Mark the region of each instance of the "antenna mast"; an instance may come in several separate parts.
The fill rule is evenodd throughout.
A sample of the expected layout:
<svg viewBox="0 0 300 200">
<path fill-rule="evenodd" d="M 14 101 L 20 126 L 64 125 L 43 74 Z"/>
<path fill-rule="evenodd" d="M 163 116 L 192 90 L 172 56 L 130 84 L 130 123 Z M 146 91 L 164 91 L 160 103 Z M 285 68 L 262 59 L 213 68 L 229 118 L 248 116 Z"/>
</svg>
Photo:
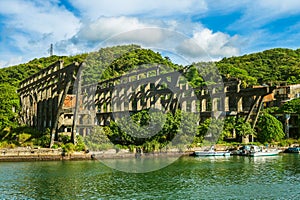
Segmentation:
<svg viewBox="0 0 300 200">
<path fill-rule="evenodd" d="M 51 43 L 50 45 L 50 49 L 49 50 L 50 56 L 53 56 L 53 44 Z"/>
</svg>

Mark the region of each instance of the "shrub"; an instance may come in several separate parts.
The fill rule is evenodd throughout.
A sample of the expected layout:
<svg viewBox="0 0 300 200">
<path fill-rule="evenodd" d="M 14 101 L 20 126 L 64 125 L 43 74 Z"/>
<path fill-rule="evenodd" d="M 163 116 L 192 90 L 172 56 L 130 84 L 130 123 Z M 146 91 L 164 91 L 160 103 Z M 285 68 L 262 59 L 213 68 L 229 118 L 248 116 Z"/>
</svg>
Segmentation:
<svg viewBox="0 0 300 200">
<path fill-rule="evenodd" d="M 70 142 L 71 141 L 71 137 L 67 135 L 59 135 L 58 137 L 58 141 L 63 143 L 66 144 Z"/>
<path fill-rule="evenodd" d="M 290 145 L 288 143 L 287 140 L 282 140 L 279 142 L 279 146 L 286 147 Z"/>
<path fill-rule="evenodd" d="M 23 134 L 19 134 L 18 138 L 18 142 L 21 144 L 27 141 L 31 138 L 31 134 L 25 133 L 21 133 Z"/>
<path fill-rule="evenodd" d="M 130 152 L 134 152 L 134 151 L 136 147 L 135 145 L 129 145 L 128 147 Z"/>
<path fill-rule="evenodd" d="M 64 145 L 63 144 L 62 150 L 63 148 L 63 151 L 67 153 L 71 153 L 75 151 L 75 145 L 72 143 L 68 143 Z"/>
<path fill-rule="evenodd" d="M 86 149 L 84 142 L 84 140 L 82 136 L 78 135 L 76 137 L 77 141 L 77 145 L 76 143 L 75 150 L 78 151 L 85 151 Z"/>
<path fill-rule="evenodd" d="M 58 149 L 59 147 L 59 145 L 57 144 L 53 144 L 51 148 L 54 149 Z"/>
<path fill-rule="evenodd" d="M 37 145 L 44 147 L 48 147 L 50 143 L 50 134 L 46 134 L 48 135 L 44 135 L 38 139 L 37 139 L 39 144 Z"/>
<path fill-rule="evenodd" d="M 1 142 L 0 143 L 0 148 L 15 148 L 16 145 L 13 143 L 5 141 Z"/>
</svg>

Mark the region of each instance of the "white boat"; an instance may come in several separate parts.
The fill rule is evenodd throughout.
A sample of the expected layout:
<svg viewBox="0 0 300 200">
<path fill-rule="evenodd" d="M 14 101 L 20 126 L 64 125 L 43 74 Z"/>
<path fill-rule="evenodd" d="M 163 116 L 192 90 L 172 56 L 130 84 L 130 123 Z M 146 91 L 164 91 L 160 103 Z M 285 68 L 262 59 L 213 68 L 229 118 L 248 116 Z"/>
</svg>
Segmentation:
<svg viewBox="0 0 300 200">
<path fill-rule="evenodd" d="M 257 148 L 250 148 L 252 149 L 248 152 L 248 156 L 252 157 L 267 156 L 274 156 L 278 155 L 281 151 L 276 149 L 263 149 L 256 146 L 253 146 Z"/>
<path fill-rule="evenodd" d="M 209 150 L 200 151 L 196 151 L 194 152 L 195 156 L 230 156 L 230 152 L 228 151 L 215 151 L 214 146 L 211 146 Z"/>
<path fill-rule="evenodd" d="M 251 147 L 250 145 L 245 145 L 241 147 L 237 150 L 232 151 L 231 154 L 234 155 L 247 156 L 249 154 Z"/>
</svg>

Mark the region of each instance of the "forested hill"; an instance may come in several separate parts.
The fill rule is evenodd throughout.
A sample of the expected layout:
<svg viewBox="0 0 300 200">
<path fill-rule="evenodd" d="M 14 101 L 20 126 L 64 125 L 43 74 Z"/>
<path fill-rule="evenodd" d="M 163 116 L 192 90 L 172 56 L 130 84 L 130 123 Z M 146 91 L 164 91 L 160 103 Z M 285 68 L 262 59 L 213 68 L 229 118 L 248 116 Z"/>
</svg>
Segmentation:
<svg viewBox="0 0 300 200">
<path fill-rule="evenodd" d="M 19 83 L 20 82 L 25 79 L 36 73 L 40 70 L 47 67 L 52 64 L 59 60 L 63 60 L 65 64 L 64 63 L 65 66 L 75 61 L 80 62 L 85 58 L 87 54 L 82 54 L 80 55 L 72 56 L 66 57 L 68 56 L 57 56 L 45 57 L 37 59 L 32 60 L 27 63 L 21 64 L 14 66 L 9 67 L 0 69 L 0 84 L 8 84 L 12 86 L 18 87 Z"/>
<path fill-rule="evenodd" d="M 90 62 L 94 62 L 95 66 L 103 66 L 107 68 L 104 79 L 120 75 L 129 70 L 143 64 L 156 63 L 178 68 L 178 65 L 173 64 L 167 59 L 162 57 L 161 55 L 150 50 L 144 49 L 137 45 L 126 45 L 124 46 L 110 47 L 101 49 L 98 51 L 87 54 L 83 54 L 72 56 L 54 56 L 36 59 L 33 60 L 27 63 L 0 69 L 0 84 L 8 84 L 11 86 L 18 87 L 19 82 L 27 78 L 37 72 L 41 69 L 46 67 L 60 59 L 64 60 L 64 64 L 65 66 L 75 61 L 80 62 L 87 60 Z M 300 83 L 300 49 L 295 50 L 279 48 L 237 57 L 224 58 L 216 63 L 221 74 L 227 77 L 233 77 L 241 79 L 248 85 L 253 85 L 266 83 L 268 84 L 272 82 L 274 84 L 285 81 L 290 84 Z M 94 68 L 90 73 L 95 73 Z"/>
<path fill-rule="evenodd" d="M 242 79 L 247 85 L 268 84 L 277 84 L 285 81 L 289 84 L 293 84 L 300 83 L 300 49 L 295 50 L 279 48 L 276 48 L 257 53 L 236 57 L 224 58 L 220 61 L 216 63 L 219 69 L 220 73 L 228 77 L 234 77 Z"/>
</svg>

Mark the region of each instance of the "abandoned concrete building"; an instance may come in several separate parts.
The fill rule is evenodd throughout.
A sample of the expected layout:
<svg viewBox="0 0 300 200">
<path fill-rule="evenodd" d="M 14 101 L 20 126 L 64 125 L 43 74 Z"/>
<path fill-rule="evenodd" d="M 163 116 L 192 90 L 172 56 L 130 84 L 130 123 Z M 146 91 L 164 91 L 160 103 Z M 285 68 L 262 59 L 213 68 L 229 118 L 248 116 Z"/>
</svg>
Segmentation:
<svg viewBox="0 0 300 200">
<path fill-rule="evenodd" d="M 288 85 L 284 84 L 286 85 L 281 85 L 276 88 L 273 92 L 273 93 L 268 95 L 264 97 L 264 103 L 263 105 L 265 108 L 275 106 L 279 107 L 283 105 L 285 103 L 289 101 L 300 97 L 300 84 Z M 299 115 L 300 113 L 287 113 L 285 114 L 281 113 L 277 113 L 275 114 L 276 118 L 280 120 L 284 126 L 284 130 L 287 138 L 299 138 L 300 136 L 300 122 Z"/>
<path fill-rule="evenodd" d="M 272 86 L 261 86 L 249 88 L 241 88 L 241 81 L 236 79 L 224 80 L 222 84 L 211 85 L 198 88 L 191 88 L 187 83 L 183 83 L 178 72 L 175 71 L 166 73 L 162 73 L 159 67 L 148 68 L 122 76 L 122 79 L 116 78 L 100 82 L 95 84 L 83 86 L 79 83 L 75 95 L 73 92 L 75 80 L 80 81 L 77 73 L 82 64 L 74 63 L 64 67 L 63 61 L 59 61 L 23 81 L 19 90 L 22 108 L 21 115 L 23 123 L 36 128 L 42 131 L 50 127 L 52 135 L 64 134 L 68 134 L 73 137 L 77 134 L 86 135 L 92 126 L 97 125 L 107 125 L 113 117 L 112 114 L 125 112 L 138 111 L 144 109 L 149 109 L 151 105 L 156 109 L 172 110 L 177 109 L 194 113 L 199 113 L 201 120 L 210 117 L 215 117 L 233 115 L 242 115 L 254 127 L 257 120 L 259 111 L 262 107 L 277 106 L 287 101 L 300 96 L 300 85 Z M 284 116 L 285 120 L 278 116 L 279 119 L 284 120 L 286 133 L 288 137 L 293 137 L 299 135 L 299 122 L 298 115 L 291 114 L 288 121 L 286 120 L 288 116 Z"/>
</svg>

